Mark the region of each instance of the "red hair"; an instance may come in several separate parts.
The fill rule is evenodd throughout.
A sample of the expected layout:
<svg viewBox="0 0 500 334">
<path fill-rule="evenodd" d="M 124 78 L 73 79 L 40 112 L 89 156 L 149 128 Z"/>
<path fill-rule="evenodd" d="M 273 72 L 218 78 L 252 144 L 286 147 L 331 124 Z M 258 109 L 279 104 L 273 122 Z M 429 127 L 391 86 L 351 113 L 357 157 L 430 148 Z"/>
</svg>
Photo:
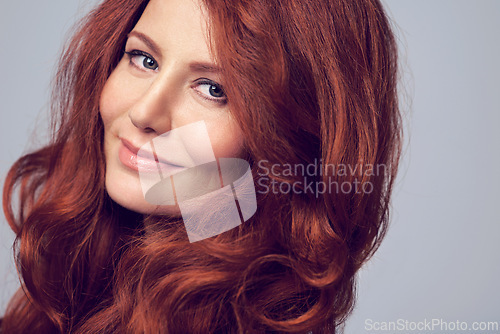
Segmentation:
<svg viewBox="0 0 500 334">
<path fill-rule="evenodd" d="M 53 140 L 46 147 L 21 157 L 10 170 L 4 186 L 3 203 L 8 222 L 16 234 L 15 251 L 22 287 L 10 302 L 1 326 L 5 333 L 41 332 L 102 333 L 142 332 L 147 333 L 216 333 L 295 332 L 334 333 L 354 307 L 355 274 L 377 249 L 387 229 L 389 201 L 400 152 L 401 129 L 397 98 L 397 49 L 388 19 L 378 0 L 282 1 L 244 0 L 203 0 L 209 15 L 214 54 L 223 71 L 224 84 L 230 107 L 245 136 L 245 144 L 257 184 L 259 166 L 305 165 L 321 160 L 321 170 L 313 181 L 371 185 L 370 192 L 338 191 L 322 193 L 258 193 L 258 211 L 252 219 L 238 227 L 215 237 L 189 244 L 182 222 L 166 217 L 144 217 L 120 207 L 108 197 L 104 184 L 103 126 L 99 114 L 99 97 L 106 80 L 122 56 L 126 38 L 147 5 L 147 1 L 107 0 L 88 15 L 66 49 L 56 79 L 53 108 L 56 115 Z M 385 173 L 333 173 L 327 166 L 385 166 Z M 299 176 L 276 172 L 269 180 L 291 184 L 299 180 Z M 18 199 L 18 211 L 14 212 L 13 203 Z"/>
</svg>

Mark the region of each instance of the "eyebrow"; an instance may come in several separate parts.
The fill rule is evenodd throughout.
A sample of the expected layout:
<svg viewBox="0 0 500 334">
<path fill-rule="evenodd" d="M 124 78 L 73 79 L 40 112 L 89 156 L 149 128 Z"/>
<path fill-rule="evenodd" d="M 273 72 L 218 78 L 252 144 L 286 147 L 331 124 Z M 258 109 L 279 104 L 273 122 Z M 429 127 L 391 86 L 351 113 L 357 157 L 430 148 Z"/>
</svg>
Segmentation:
<svg viewBox="0 0 500 334">
<path fill-rule="evenodd" d="M 221 68 L 211 63 L 203 62 L 194 62 L 189 65 L 190 70 L 194 72 L 211 73 L 217 74 L 221 72 Z M 144 43 L 155 53 L 161 56 L 162 54 L 160 49 L 158 45 L 150 38 L 145 34 L 134 30 L 129 33 L 127 37 L 135 37 L 139 39 Z"/>
<path fill-rule="evenodd" d="M 196 72 L 203 72 L 216 73 L 220 73 L 221 69 L 217 66 L 213 64 L 209 63 L 201 62 L 194 62 L 189 65 L 191 71 Z"/>
<path fill-rule="evenodd" d="M 131 31 L 128 35 L 127 37 L 129 38 L 133 36 L 139 39 L 149 47 L 152 51 L 152 52 L 157 54 L 161 56 L 162 54 L 159 47 L 158 46 L 153 40 L 143 33 L 136 31 Z"/>
</svg>

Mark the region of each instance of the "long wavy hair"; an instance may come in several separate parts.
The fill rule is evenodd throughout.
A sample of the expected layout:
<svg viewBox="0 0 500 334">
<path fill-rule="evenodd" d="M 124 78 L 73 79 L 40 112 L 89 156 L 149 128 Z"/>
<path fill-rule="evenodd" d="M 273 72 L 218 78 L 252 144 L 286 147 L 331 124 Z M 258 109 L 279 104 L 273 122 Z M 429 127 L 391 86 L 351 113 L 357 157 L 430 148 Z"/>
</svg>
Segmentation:
<svg viewBox="0 0 500 334">
<path fill-rule="evenodd" d="M 275 166 L 267 181 L 292 184 L 304 178 L 277 172 L 285 165 L 307 165 L 321 160 L 320 171 L 312 177 L 314 182 L 369 185 L 370 192 L 350 191 L 258 193 L 258 210 L 252 219 L 226 233 L 195 243 L 189 243 L 182 221 L 167 217 L 143 216 L 120 207 L 106 194 L 102 120 L 99 114 L 99 98 L 105 82 L 123 54 L 126 38 L 147 5 L 147 0 L 105 0 L 82 21 L 61 57 L 53 95 L 53 135 L 49 144 L 20 158 L 10 169 L 4 186 L 3 201 L 5 215 L 16 236 L 14 252 L 22 285 L 9 304 L 0 327 L 4 333 L 302 333 L 338 333 L 354 305 L 357 270 L 375 253 L 387 229 L 390 197 L 400 153 L 401 129 L 397 95 L 397 49 L 391 25 L 378 0 L 264 0 L 203 0 L 210 22 L 210 34 L 217 63 L 221 65 L 231 112 L 244 133 L 246 150 L 257 184 L 261 168 Z M 384 166 L 384 173 L 335 173 L 329 166 Z"/>
</svg>

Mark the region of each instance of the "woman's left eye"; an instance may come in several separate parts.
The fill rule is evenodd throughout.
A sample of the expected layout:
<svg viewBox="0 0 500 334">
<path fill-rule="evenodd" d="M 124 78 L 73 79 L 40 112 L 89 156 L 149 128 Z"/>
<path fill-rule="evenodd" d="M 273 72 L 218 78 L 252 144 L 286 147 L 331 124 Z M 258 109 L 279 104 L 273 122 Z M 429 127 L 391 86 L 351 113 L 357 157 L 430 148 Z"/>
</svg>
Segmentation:
<svg viewBox="0 0 500 334">
<path fill-rule="evenodd" d="M 135 50 L 128 52 L 124 52 L 128 55 L 130 63 L 138 68 L 142 70 L 152 70 L 154 71 L 158 69 L 158 64 L 157 62 L 152 56 L 145 52 L 137 50 Z"/>
<path fill-rule="evenodd" d="M 225 93 L 221 85 L 211 80 L 206 79 L 202 79 L 197 81 L 194 88 L 202 97 L 222 104 L 227 102 L 227 98 Z"/>
</svg>

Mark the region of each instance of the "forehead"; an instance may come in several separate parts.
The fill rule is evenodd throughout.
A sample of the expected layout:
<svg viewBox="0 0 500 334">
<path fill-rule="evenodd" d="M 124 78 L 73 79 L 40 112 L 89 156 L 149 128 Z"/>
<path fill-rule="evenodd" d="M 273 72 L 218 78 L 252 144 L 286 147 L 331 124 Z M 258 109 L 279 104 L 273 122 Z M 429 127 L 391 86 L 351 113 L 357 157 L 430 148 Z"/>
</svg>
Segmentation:
<svg viewBox="0 0 500 334">
<path fill-rule="evenodd" d="M 207 28 L 208 28 L 208 16 L 201 3 L 196 0 L 151 0 L 133 30 L 146 34 L 150 38 L 157 44 L 166 58 L 175 56 L 186 57 L 193 57 L 199 60 L 207 61 L 211 60 L 209 48 Z"/>
</svg>

